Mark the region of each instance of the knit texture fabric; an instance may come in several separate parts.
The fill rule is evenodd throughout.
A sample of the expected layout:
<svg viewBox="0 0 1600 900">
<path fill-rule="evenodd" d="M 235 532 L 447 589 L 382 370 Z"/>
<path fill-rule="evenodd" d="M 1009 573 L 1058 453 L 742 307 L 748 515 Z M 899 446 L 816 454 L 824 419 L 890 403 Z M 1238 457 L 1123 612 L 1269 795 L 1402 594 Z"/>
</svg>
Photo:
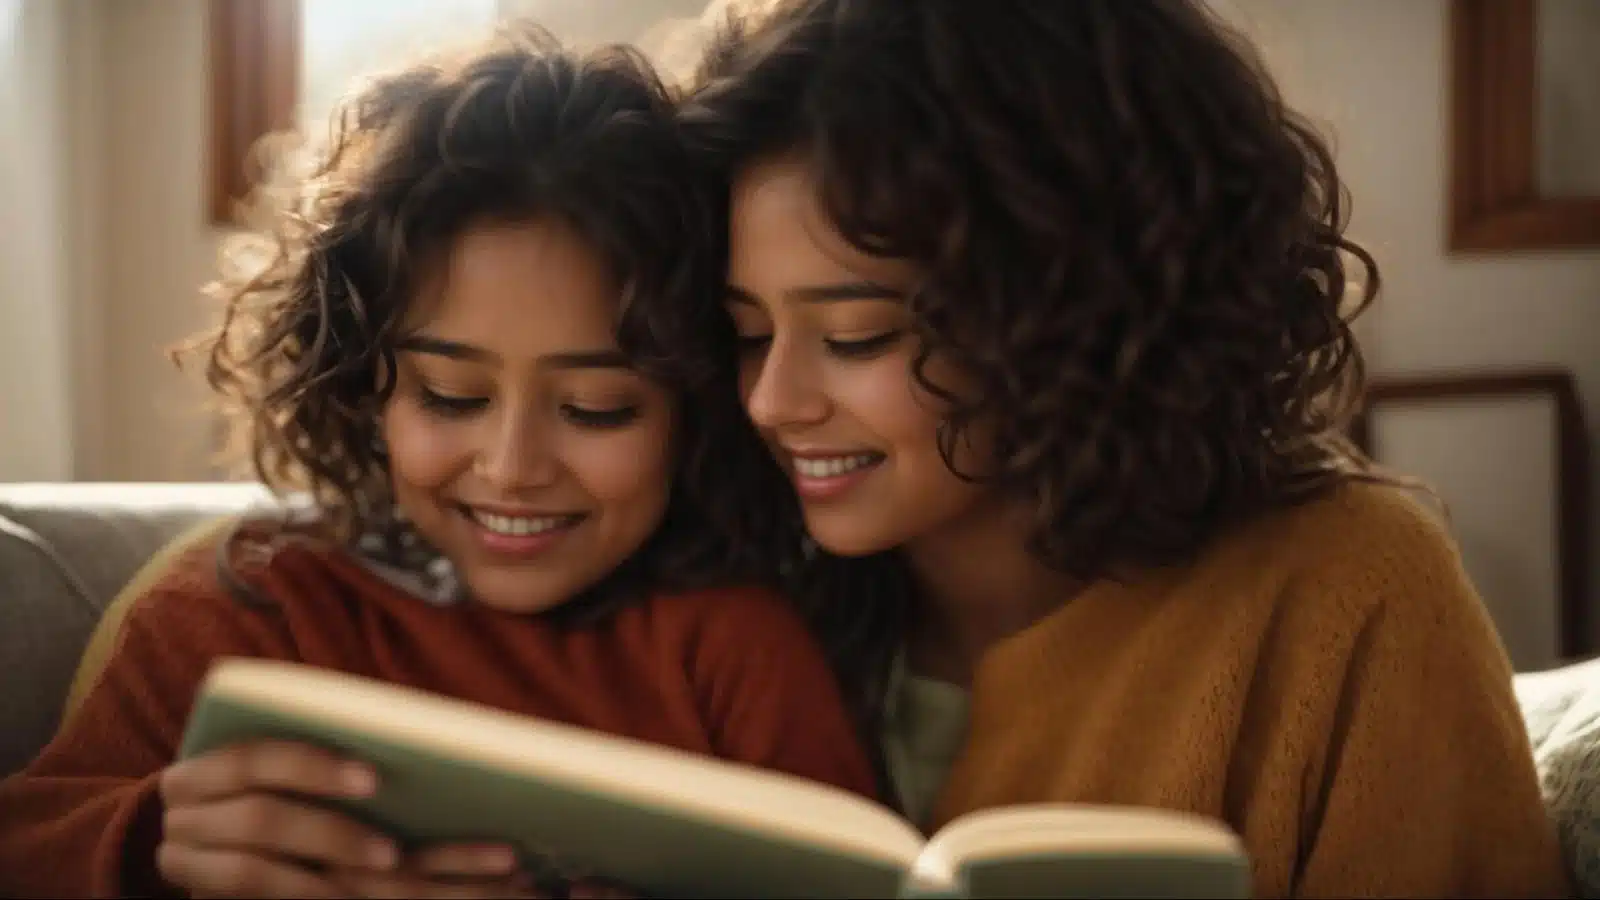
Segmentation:
<svg viewBox="0 0 1600 900">
<path fill-rule="evenodd" d="M 1224 820 L 1239 833 L 1252 858 L 1257 897 L 1447 897 L 1567 896 L 1571 890 L 1513 690 L 1509 659 L 1441 521 L 1408 495 L 1391 488 L 1359 483 L 1253 522 L 1217 541 L 1192 565 L 1091 587 L 1051 616 L 991 649 L 974 675 L 967 741 L 935 806 L 932 828 L 967 812 L 1006 804 L 1055 801 L 1145 805 L 1190 811 Z"/>
<path fill-rule="evenodd" d="M 289 659 L 377 678 L 482 704 L 783 771 L 875 797 L 877 779 L 820 649 L 797 614 L 777 597 L 759 590 L 727 589 L 664 595 L 624 607 L 600 623 L 562 628 L 540 617 L 506 614 L 472 603 L 429 605 L 343 552 L 296 542 L 275 551 L 248 579 L 270 605 L 241 605 L 217 583 L 215 544 L 194 547 L 132 607 L 104 671 L 55 739 L 28 768 L 0 783 L 0 897 L 159 896 L 173 893 L 155 872 L 162 811 L 157 789 L 160 772 L 173 761 L 199 684 L 212 662 L 225 655 Z"/>
</svg>

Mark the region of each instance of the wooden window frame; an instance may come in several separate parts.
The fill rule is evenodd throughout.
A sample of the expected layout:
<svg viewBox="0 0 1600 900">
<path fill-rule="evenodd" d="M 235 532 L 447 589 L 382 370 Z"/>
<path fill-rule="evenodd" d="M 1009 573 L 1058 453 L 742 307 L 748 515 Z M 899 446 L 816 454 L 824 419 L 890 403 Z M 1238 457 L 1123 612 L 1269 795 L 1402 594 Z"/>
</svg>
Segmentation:
<svg viewBox="0 0 1600 900">
<path fill-rule="evenodd" d="M 207 13 L 209 19 L 211 111 L 208 212 L 212 224 L 227 225 L 235 223 L 237 203 L 246 196 L 253 181 L 251 151 L 264 136 L 294 127 L 298 98 L 301 49 L 301 0 L 209 0 Z"/>
<path fill-rule="evenodd" d="M 1447 248 L 1453 252 L 1513 251 L 1600 246 L 1600 196 L 1546 196 L 1539 193 L 1537 174 L 1537 0 L 1453 0 L 1450 11 L 1451 116 L 1451 163 Z"/>
</svg>

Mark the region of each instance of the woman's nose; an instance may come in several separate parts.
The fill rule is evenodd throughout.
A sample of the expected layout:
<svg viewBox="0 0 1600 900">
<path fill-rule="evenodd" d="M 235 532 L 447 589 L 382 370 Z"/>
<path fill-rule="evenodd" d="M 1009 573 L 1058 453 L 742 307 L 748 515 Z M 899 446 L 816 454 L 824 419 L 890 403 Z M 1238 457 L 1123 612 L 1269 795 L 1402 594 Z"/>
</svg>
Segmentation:
<svg viewBox="0 0 1600 900">
<path fill-rule="evenodd" d="M 774 430 L 801 425 L 815 424 L 827 418 L 829 406 L 823 391 L 816 366 L 775 338 L 762 358 L 747 363 L 745 403 L 749 416 L 759 428 Z"/>
</svg>

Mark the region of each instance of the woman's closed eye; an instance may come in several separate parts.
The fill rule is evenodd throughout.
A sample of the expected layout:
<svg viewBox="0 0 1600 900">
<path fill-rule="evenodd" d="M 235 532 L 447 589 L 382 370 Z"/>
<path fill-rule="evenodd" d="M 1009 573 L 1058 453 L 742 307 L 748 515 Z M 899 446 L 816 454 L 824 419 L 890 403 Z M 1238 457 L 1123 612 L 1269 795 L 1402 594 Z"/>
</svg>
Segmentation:
<svg viewBox="0 0 1600 900">
<path fill-rule="evenodd" d="M 871 358 L 892 348 L 905 333 L 898 329 L 858 338 L 825 338 L 824 344 L 830 354 L 843 359 L 858 359 Z M 740 335 L 737 339 L 738 348 L 741 355 L 759 354 L 766 351 L 772 340 L 771 334 Z"/>
<path fill-rule="evenodd" d="M 841 358 L 854 359 L 871 358 L 892 348 L 904 333 L 898 329 L 858 338 L 829 338 L 824 341 L 830 353 Z"/>
<path fill-rule="evenodd" d="M 741 355 L 764 352 L 770 344 L 772 338 L 771 334 L 740 334 L 737 338 L 737 344 L 738 350 Z"/>
<path fill-rule="evenodd" d="M 623 427 L 637 420 L 640 414 L 639 406 L 633 405 L 590 407 L 577 404 L 568 403 L 562 405 L 561 410 L 563 416 L 569 421 L 582 427 L 599 429 Z"/>
</svg>

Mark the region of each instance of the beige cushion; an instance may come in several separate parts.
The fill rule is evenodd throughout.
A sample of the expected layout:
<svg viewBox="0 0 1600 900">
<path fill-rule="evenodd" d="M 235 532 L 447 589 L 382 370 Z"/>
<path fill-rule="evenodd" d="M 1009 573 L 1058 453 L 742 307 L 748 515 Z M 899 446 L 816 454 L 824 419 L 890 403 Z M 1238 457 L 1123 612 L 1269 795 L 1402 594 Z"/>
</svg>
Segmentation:
<svg viewBox="0 0 1600 900">
<path fill-rule="evenodd" d="M 1517 695 L 1530 736 L 1545 802 L 1550 811 L 1581 896 L 1600 897 L 1600 660 L 1592 660 L 1549 671 L 1519 675 L 1516 682 Z"/>
</svg>

